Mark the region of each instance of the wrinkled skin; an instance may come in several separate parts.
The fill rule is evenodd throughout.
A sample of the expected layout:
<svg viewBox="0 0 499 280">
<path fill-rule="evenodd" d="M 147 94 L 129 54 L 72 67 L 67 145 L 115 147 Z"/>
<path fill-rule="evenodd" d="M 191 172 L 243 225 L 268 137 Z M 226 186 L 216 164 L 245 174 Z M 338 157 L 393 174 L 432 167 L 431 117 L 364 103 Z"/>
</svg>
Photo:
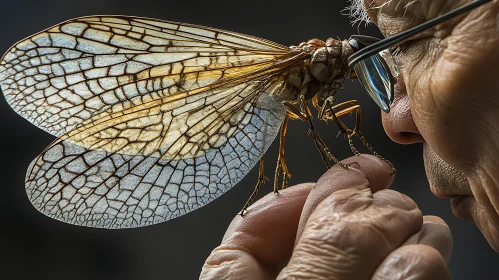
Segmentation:
<svg viewBox="0 0 499 280">
<path fill-rule="evenodd" d="M 407 196 L 388 189 L 394 178 L 390 165 L 373 156 L 362 155 L 345 160 L 346 163 L 353 163 L 351 169 L 336 165 L 324 174 L 316 184 L 311 183 L 298 185 L 281 191 L 279 195 L 270 194 L 253 204 L 244 217 L 236 216 L 229 227 L 220 246 L 215 249 L 205 262 L 200 279 L 387 279 L 451 279 L 446 265 L 452 250 L 452 239 L 449 228 L 440 218 L 431 216 L 423 217 L 416 204 Z"/>
<path fill-rule="evenodd" d="M 432 192 L 439 197 L 467 196 L 460 201 L 452 200 L 454 214 L 460 217 L 472 220 L 478 227 L 495 250 L 499 251 L 499 86 L 499 1 L 496 0 L 477 8 L 466 14 L 453 19 L 425 32 L 405 43 L 398 61 L 401 65 L 401 74 L 396 89 L 395 101 L 392 105 L 390 114 L 383 114 L 383 121 L 386 132 L 395 141 L 402 144 L 423 143 L 425 165 Z M 388 4 L 383 0 L 366 0 L 364 4 L 370 17 L 385 35 L 389 36 L 400 32 L 450 11 L 472 1 L 420 0 L 405 8 L 409 0 L 394 0 Z"/>
<path fill-rule="evenodd" d="M 323 175 L 316 184 L 303 184 L 289 188 L 277 196 L 271 194 L 255 203 L 244 218 L 236 217 L 227 231 L 221 245 L 215 249 L 206 261 L 200 279 L 451 279 L 446 265 L 452 250 L 452 238 L 447 224 L 437 217 L 423 217 L 416 204 L 403 194 L 388 189 L 393 179 L 389 165 L 372 156 L 359 156 L 344 161 L 359 163 L 349 170 L 336 165 Z M 441 197 L 461 197 L 452 200 L 454 214 L 471 220 L 478 226 L 494 249 L 499 252 L 499 134 L 499 51 L 499 1 L 495 0 L 462 16 L 451 20 L 421 34 L 404 44 L 398 61 L 402 69 L 390 115 L 383 114 L 383 123 L 388 134 L 394 141 L 402 144 L 423 143 L 425 165 L 432 192 Z M 472 1 L 470 0 L 365 0 L 365 6 L 371 18 L 386 36 L 394 35 Z"/>
</svg>

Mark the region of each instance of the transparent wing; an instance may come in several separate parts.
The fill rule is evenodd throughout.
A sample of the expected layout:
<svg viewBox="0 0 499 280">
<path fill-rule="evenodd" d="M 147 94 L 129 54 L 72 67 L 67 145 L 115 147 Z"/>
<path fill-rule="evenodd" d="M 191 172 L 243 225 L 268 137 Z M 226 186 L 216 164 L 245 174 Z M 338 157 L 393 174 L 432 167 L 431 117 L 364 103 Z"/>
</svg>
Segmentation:
<svg viewBox="0 0 499 280">
<path fill-rule="evenodd" d="M 190 158 L 195 157 L 205 153 L 209 150 L 223 146 L 228 139 L 232 138 L 241 125 L 247 124 L 252 116 L 242 107 L 252 105 L 262 94 L 265 89 L 270 88 L 268 83 L 252 81 L 234 85 L 227 85 L 203 92 L 191 93 L 165 98 L 111 114 L 107 112 L 94 116 L 72 131 L 60 138 L 88 149 L 131 155 L 150 155 L 159 150 L 163 159 Z"/>
<path fill-rule="evenodd" d="M 72 130 L 96 114 L 104 112 L 118 112 L 167 97 L 210 87 L 268 68 L 290 56 L 290 49 L 276 43 L 242 34 L 205 27 L 143 18 L 119 16 L 81 17 L 64 22 L 19 42 L 7 52 L 0 63 L 0 86 L 8 102 L 14 110 L 34 124 L 55 136 L 60 136 Z"/>
<path fill-rule="evenodd" d="M 283 74 L 293 67 L 300 66 L 307 55 L 268 41 L 240 34 L 204 27 L 133 17 L 86 17 L 65 22 L 20 42 L 8 52 L 0 63 L 0 84 L 9 104 L 21 115 L 45 130 L 60 137 L 31 163 L 26 178 L 27 193 L 34 206 L 47 215 L 65 222 L 87 226 L 113 228 L 145 226 L 177 217 L 202 206 L 224 193 L 246 175 L 264 153 L 277 134 L 286 112 L 279 98 Z"/>
<path fill-rule="evenodd" d="M 46 215 L 65 222 L 86 226 L 112 228 L 136 227 L 157 223 L 177 217 L 202 206 L 224 193 L 245 176 L 258 161 L 277 135 L 285 114 L 285 107 L 272 96 L 272 91 L 277 87 L 248 82 L 210 93 L 196 103 L 200 106 L 185 108 L 190 105 L 172 106 L 167 103 L 141 111 L 131 112 L 122 118 L 115 115 L 96 126 L 84 126 L 58 140 L 31 163 L 26 180 L 27 193 L 34 206 Z M 118 135 L 106 136 L 112 130 L 128 131 L 136 123 L 141 123 L 140 119 L 160 126 L 159 133 L 154 132 L 154 137 L 146 137 L 141 140 L 142 132 L 147 131 L 147 126 L 140 125 L 139 131 L 126 133 L 124 145 L 119 145 L 111 139 L 121 139 Z M 135 137 L 134 142 L 128 137 Z"/>
</svg>

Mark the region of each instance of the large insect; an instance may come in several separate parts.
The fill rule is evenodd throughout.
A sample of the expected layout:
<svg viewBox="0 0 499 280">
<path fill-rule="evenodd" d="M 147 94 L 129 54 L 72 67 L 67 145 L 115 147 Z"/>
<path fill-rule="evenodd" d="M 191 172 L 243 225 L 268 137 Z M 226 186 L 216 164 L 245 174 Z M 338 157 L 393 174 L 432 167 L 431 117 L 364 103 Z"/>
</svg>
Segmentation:
<svg viewBox="0 0 499 280">
<path fill-rule="evenodd" d="M 354 51 L 347 41 L 313 39 L 296 46 L 287 47 L 260 38 L 212 28 L 144 18 L 120 16 L 95 16 L 69 20 L 19 42 L 6 53 L 0 63 L 0 85 L 7 101 L 15 111 L 35 125 L 59 138 L 43 151 L 29 166 L 26 177 L 26 191 L 33 205 L 44 214 L 65 222 L 85 226 L 109 228 L 139 227 L 169 220 L 201 207 L 224 193 L 244 177 L 256 163 L 260 160 L 260 175 L 254 192 L 244 207 L 244 212 L 265 179 L 263 172 L 263 155 L 280 131 L 280 147 L 274 181 L 274 191 L 286 186 L 290 175 L 284 159 L 284 144 L 288 119 L 300 119 L 310 123 L 310 132 L 325 164 L 340 163 L 330 152 L 314 129 L 309 103 L 318 109 L 318 119 L 336 122 L 341 131 L 347 135 L 354 153 L 358 153 L 350 139 L 356 135 L 377 156 L 360 132 L 360 108 L 355 100 L 335 104 L 334 94 L 342 88 L 343 79 L 350 73 L 345 61 Z M 338 117 L 356 112 L 358 123 L 350 130 Z"/>
</svg>

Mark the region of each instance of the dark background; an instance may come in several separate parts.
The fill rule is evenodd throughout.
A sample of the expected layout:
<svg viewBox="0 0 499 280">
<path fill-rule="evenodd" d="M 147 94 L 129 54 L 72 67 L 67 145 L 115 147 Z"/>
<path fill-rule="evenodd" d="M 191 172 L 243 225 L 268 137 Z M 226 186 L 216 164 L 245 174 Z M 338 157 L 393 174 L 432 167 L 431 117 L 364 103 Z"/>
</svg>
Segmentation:
<svg viewBox="0 0 499 280">
<path fill-rule="evenodd" d="M 53 220 L 37 212 L 28 201 L 24 189 L 24 176 L 28 165 L 54 138 L 15 114 L 1 97 L 0 99 L 0 179 L 0 278 L 8 279 L 197 279 L 204 260 L 219 243 L 227 226 L 249 196 L 257 179 L 257 169 L 253 170 L 235 187 L 220 198 L 199 210 L 173 220 L 150 227 L 127 230 L 106 230 L 78 227 Z M 329 37 L 344 38 L 357 32 L 380 36 L 375 27 L 352 27 L 347 16 L 341 14 L 348 2 L 335 0 L 237 1 L 100 0 L 1 0 L 0 35 L 0 53 L 4 53 L 16 41 L 64 20 L 79 16 L 97 14 L 118 14 L 142 16 L 205 25 L 254 35 L 286 45 L 294 45 L 314 37 L 325 40 Z M 499 256 L 491 250 L 482 235 L 471 223 L 457 219 L 450 210 L 448 201 L 434 197 L 430 191 L 424 174 L 421 145 L 401 146 L 393 143 L 383 132 L 379 116 L 379 110 L 367 97 L 356 82 L 347 81 L 345 92 L 336 95 L 345 99 L 357 98 L 363 107 L 363 132 L 378 152 L 395 163 L 399 171 L 392 188 L 407 194 L 416 201 L 424 213 L 443 217 L 451 227 L 454 240 L 454 252 L 449 265 L 454 279 L 497 279 L 494 264 L 499 263 Z M 293 175 L 290 184 L 317 180 L 325 170 L 311 138 L 306 134 L 307 126 L 301 122 L 292 122 L 288 131 L 287 146 L 288 165 Z M 319 124 L 319 130 L 335 155 L 344 158 L 351 155 L 346 142 L 340 137 L 336 139 L 337 131 L 334 125 Z M 267 162 L 274 162 L 277 151 L 277 140 L 268 152 Z M 262 188 L 261 194 L 270 193 L 272 183 Z M 272 178 L 273 164 L 267 164 L 267 175 Z"/>
</svg>

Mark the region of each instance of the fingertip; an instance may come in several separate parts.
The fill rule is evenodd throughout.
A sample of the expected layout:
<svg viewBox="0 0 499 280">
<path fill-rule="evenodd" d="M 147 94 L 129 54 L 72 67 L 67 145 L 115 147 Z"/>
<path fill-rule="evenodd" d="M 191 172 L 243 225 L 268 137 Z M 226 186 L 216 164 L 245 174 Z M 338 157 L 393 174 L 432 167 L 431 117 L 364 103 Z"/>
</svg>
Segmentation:
<svg viewBox="0 0 499 280">
<path fill-rule="evenodd" d="M 423 217 L 423 223 L 428 223 L 437 224 L 446 225 L 444 226 L 448 227 L 445 221 L 441 218 L 437 216 L 429 215 Z"/>
<path fill-rule="evenodd" d="M 440 253 L 434 248 L 426 245 L 419 244 L 417 245 L 405 245 L 392 252 L 381 264 L 376 271 L 372 279 L 380 280 L 383 279 L 419 279 L 440 280 L 451 279 L 451 276 L 444 259 Z"/>
<path fill-rule="evenodd" d="M 419 232 L 409 238 L 404 244 L 419 244 L 426 245 L 432 247 L 438 251 L 442 256 L 447 263 L 449 262 L 452 254 L 453 248 L 453 240 L 451 231 L 449 227 L 444 220 L 439 217 L 435 216 L 423 216 L 423 224 Z"/>
<path fill-rule="evenodd" d="M 344 163 L 357 163 L 351 165 L 352 168 L 360 170 L 364 175 L 369 182 L 369 186 L 373 192 L 389 187 L 393 182 L 395 175 L 392 165 L 376 156 L 368 154 L 363 154 L 356 156 L 343 160 Z"/>
</svg>

